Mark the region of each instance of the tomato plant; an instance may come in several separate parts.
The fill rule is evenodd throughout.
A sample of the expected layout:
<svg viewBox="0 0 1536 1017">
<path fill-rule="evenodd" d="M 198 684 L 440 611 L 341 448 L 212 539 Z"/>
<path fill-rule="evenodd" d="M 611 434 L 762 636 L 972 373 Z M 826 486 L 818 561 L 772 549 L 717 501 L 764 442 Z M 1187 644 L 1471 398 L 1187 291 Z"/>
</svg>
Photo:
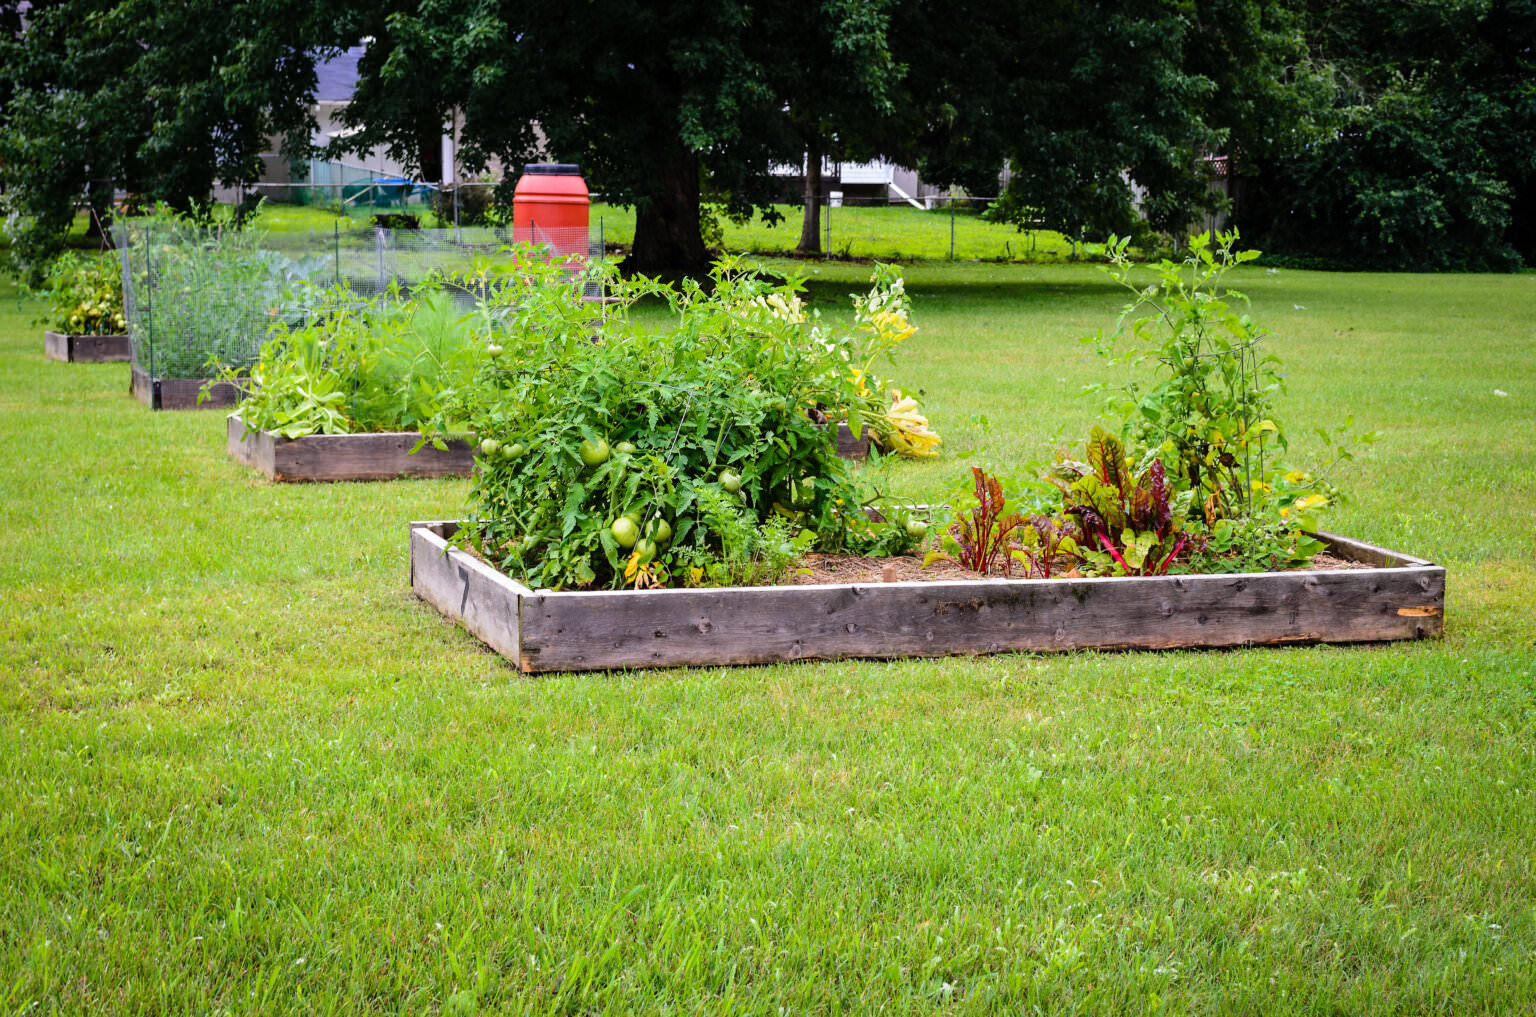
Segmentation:
<svg viewBox="0 0 1536 1017">
<path fill-rule="evenodd" d="M 798 306 L 797 282 L 772 286 L 730 262 L 717 269 L 709 287 L 686 281 L 675 289 L 650 280 L 603 279 L 611 303 L 589 304 L 570 268 L 525 250 L 500 263 L 481 263 L 455 282 L 483 295 L 473 321 L 502 355 L 484 360 L 474 383 L 458 394 L 457 410 L 477 435 L 528 450 L 515 462 L 482 455 L 463 537 L 487 557 L 536 586 L 556 587 L 701 582 L 726 574 L 712 566 L 732 556 L 768 554 L 774 540 L 738 539 L 739 532 L 764 533 L 765 526 L 825 550 L 902 549 L 915 543 L 904 528 L 869 521 L 862 508 L 874 499 L 836 454 L 835 433 L 813 421 L 858 408 L 861 397 L 852 354 L 869 343 L 784 310 Z M 667 328 L 643 328 L 629 312 L 641 298 L 664 301 L 671 315 Z"/>
<path fill-rule="evenodd" d="M 82 335 L 122 334 L 126 332 L 120 268 L 116 257 L 112 253 L 90 256 L 71 251 L 61 255 L 50 265 L 40 294 L 48 301 L 48 312 L 34 324 L 46 325 L 67 334 Z"/>
</svg>

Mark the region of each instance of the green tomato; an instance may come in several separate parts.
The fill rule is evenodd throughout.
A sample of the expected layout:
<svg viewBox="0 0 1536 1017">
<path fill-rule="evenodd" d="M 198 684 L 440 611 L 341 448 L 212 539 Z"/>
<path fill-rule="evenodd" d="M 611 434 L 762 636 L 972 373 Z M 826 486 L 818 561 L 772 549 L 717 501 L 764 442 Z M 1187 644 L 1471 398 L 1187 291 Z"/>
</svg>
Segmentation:
<svg viewBox="0 0 1536 1017">
<path fill-rule="evenodd" d="M 585 465 L 590 467 L 599 465 L 607 461 L 610 456 L 610 449 L 606 439 L 600 439 L 595 443 L 584 439 L 578 450 L 580 458 Z"/>
<path fill-rule="evenodd" d="M 664 519 L 658 519 L 650 528 L 651 532 L 650 535 L 657 545 L 663 545 L 670 541 L 673 532 L 668 522 Z"/>
<path fill-rule="evenodd" d="M 506 460 L 512 460 L 521 456 L 525 452 L 525 447 L 520 443 L 514 443 L 503 445 L 500 451 L 501 457 Z"/>
<path fill-rule="evenodd" d="M 627 454 L 633 454 L 637 451 L 637 447 L 633 443 L 626 441 L 620 441 L 614 447 L 614 451 Z"/>
<path fill-rule="evenodd" d="M 631 548 L 635 546 L 640 536 L 638 525 L 628 517 L 622 516 L 615 520 L 611 527 L 611 533 L 619 545 L 625 548 Z"/>
<path fill-rule="evenodd" d="M 638 527 L 642 518 L 642 511 L 637 508 L 633 508 L 623 513 L 623 518 L 630 520 Z"/>
<path fill-rule="evenodd" d="M 487 345 L 486 352 L 490 358 L 495 358 L 499 356 L 503 353 L 503 347 L 495 343 Z"/>
<path fill-rule="evenodd" d="M 654 559 L 658 551 L 656 543 L 649 539 L 640 539 L 635 546 L 635 550 L 639 556 L 641 564 L 645 564 Z"/>
<path fill-rule="evenodd" d="M 728 493 L 734 494 L 740 491 L 742 481 L 739 475 L 729 470 L 724 470 L 719 475 L 718 479 L 721 487 Z"/>
<path fill-rule="evenodd" d="M 909 519 L 905 525 L 905 530 L 908 536 L 914 539 L 920 540 L 926 536 L 928 527 L 926 523 L 920 520 L 914 519 Z"/>
<path fill-rule="evenodd" d="M 488 457 L 494 457 L 502 447 L 501 443 L 497 440 L 493 438 L 484 438 L 480 444 L 480 450 L 483 456 Z"/>
</svg>

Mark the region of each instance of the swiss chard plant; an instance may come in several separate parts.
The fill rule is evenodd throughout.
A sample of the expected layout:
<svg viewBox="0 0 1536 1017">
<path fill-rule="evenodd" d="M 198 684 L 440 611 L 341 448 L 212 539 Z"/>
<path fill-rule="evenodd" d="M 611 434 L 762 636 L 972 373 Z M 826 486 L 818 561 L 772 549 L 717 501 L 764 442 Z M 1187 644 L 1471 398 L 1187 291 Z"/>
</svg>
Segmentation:
<svg viewBox="0 0 1536 1017">
<path fill-rule="evenodd" d="M 1058 457 L 1051 477 L 1062 493 L 1063 513 L 1076 521 L 1080 537 L 1075 550 L 1096 572 L 1126 575 L 1162 575 L 1191 541 L 1186 528 L 1187 508 L 1195 493 L 1188 489 L 1176 493 L 1160 458 L 1139 471 L 1120 440 L 1095 426 L 1086 447 L 1086 462 Z"/>
<path fill-rule="evenodd" d="M 940 547 L 927 555 L 925 564 L 944 557 L 983 575 L 999 571 L 1011 577 L 1015 559 L 1012 552 L 1017 545 L 1017 537 L 1030 522 L 1006 497 L 1001 480 L 976 467 L 971 467 L 973 505 L 961 498 L 963 506 L 955 511 L 954 518 L 939 539 Z"/>
</svg>

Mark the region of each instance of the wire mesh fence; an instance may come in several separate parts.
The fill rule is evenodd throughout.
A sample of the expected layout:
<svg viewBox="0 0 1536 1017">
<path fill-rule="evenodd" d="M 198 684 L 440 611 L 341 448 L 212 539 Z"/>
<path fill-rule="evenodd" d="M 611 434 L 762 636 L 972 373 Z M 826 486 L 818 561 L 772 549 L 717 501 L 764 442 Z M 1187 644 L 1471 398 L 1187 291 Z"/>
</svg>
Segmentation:
<svg viewBox="0 0 1536 1017">
<path fill-rule="evenodd" d="M 271 329 L 276 325 L 299 326 L 311 316 L 316 287 L 346 286 L 362 300 L 395 289 L 404 294 L 433 276 L 451 274 L 470 267 L 480 258 L 495 259 L 515 243 L 535 243 L 554 257 L 571 257 L 573 269 L 604 257 L 600 233 L 578 230 L 528 230 L 519 238 L 510 226 L 430 229 L 334 229 L 328 232 L 276 233 L 201 228 L 172 220 L 118 222 L 113 231 L 123 276 L 124 304 L 134 365 L 157 378 L 207 378 L 226 368 L 242 369 L 255 362 Z"/>
</svg>

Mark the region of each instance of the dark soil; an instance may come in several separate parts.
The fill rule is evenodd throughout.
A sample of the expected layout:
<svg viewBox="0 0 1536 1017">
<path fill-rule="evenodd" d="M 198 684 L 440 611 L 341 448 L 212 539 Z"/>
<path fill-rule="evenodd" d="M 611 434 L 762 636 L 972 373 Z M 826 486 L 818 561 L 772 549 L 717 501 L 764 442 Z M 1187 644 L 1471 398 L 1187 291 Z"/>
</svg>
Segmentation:
<svg viewBox="0 0 1536 1017">
<path fill-rule="evenodd" d="M 804 558 L 800 567 L 791 572 L 781 585 L 841 584 L 913 581 L 941 581 L 974 580 L 989 577 L 946 560 L 938 560 L 924 568 L 921 557 L 903 556 L 883 558 L 813 553 Z M 1342 559 L 1327 553 L 1319 553 L 1303 571 L 1373 568 L 1368 564 Z M 1077 577 L 1077 572 L 1063 572 L 1054 578 Z M 1003 578 L 996 574 L 990 578 Z"/>
</svg>

